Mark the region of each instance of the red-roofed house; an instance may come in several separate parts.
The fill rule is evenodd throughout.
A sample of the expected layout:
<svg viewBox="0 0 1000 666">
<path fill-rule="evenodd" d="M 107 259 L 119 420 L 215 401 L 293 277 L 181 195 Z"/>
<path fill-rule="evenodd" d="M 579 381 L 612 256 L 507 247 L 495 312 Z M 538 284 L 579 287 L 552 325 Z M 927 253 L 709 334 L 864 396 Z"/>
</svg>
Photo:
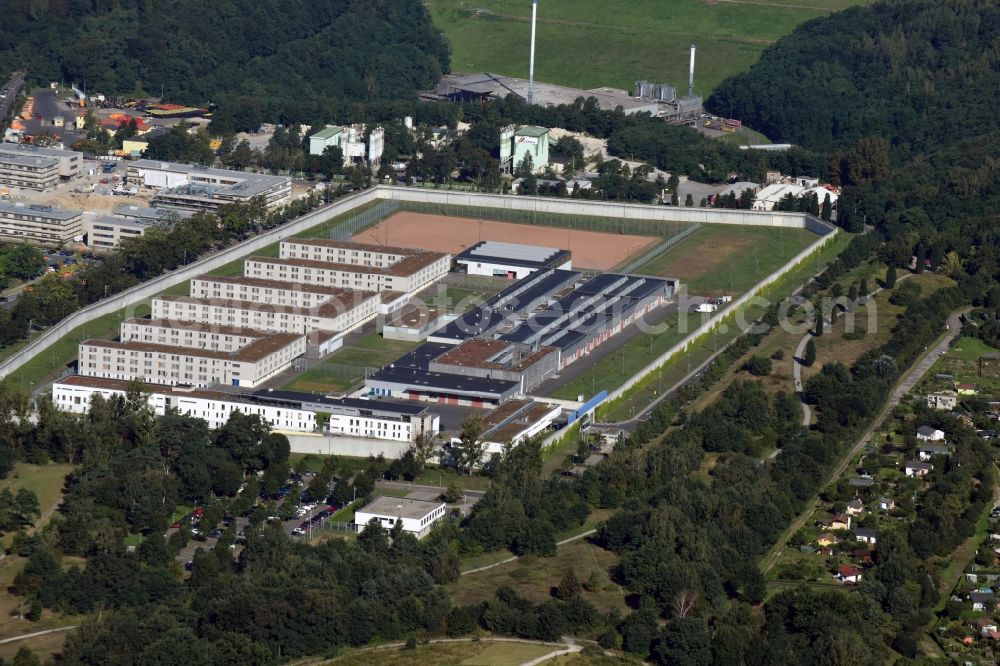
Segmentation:
<svg viewBox="0 0 1000 666">
<path fill-rule="evenodd" d="M 862 570 L 856 566 L 850 565 L 843 565 L 838 567 L 835 576 L 842 584 L 856 584 L 862 579 Z"/>
</svg>

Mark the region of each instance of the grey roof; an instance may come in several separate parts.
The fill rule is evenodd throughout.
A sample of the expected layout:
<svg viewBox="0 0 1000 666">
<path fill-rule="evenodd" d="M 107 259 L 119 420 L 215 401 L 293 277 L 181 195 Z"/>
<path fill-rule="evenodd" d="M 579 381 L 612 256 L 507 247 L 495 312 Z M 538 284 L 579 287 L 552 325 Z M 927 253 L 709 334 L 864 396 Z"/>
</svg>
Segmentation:
<svg viewBox="0 0 1000 666">
<path fill-rule="evenodd" d="M 191 217 L 194 213 L 190 211 L 185 211 L 171 210 L 159 208 L 138 206 L 130 204 L 118 204 L 112 210 L 113 214 L 125 217 L 143 220 L 160 220 L 173 217 L 184 218 Z"/>
<path fill-rule="evenodd" d="M 860 527 L 855 530 L 856 535 L 860 537 L 875 538 L 877 534 L 876 529 Z"/>
<path fill-rule="evenodd" d="M 572 256 L 569 251 L 555 248 L 494 241 L 480 241 L 455 256 L 455 260 L 536 268 L 542 268 L 548 266 L 555 266 L 563 263 Z"/>
<path fill-rule="evenodd" d="M 308 137 L 311 139 L 315 138 L 325 140 L 333 137 L 342 132 L 342 128 L 335 126 L 327 126 Z"/>
<path fill-rule="evenodd" d="M 953 447 L 948 445 L 923 445 L 919 447 L 919 452 L 928 453 L 932 455 L 951 455 L 953 451 Z"/>
<path fill-rule="evenodd" d="M 382 369 L 366 380 L 366 386 L 382 383 L 395 384 L 431 391 L 483 397 L 502 396 L 512 392 L 519 386 L 518 382 L 427 371 L 416 368 L 405 368 L 390 367 Z"/>
<path fill-rule="evenodd" d="M 859 477 L 855 477 L 848 480 L 849 485 L 856 487 L 868 487 L 874 485 L 874 479 L 868 478 Z"/>
<path fill-rule="evenodd" d="M 854 508 L 863 508 L 863 503 L 860 499 L 856 499 L 849 502 L 848 502 L 846 506 Z"/>
<path fill-rule="evenodd" d="M 43 205 L 39 205 L 35 204 L 29 205 L 0 201 L 0 213 L 5 213 L 23 215 L 30 215 L 42 217 L 54 221 L 69 221 L 81 215 L 81 211 L 64 209 Z"/>
<path fill-rule="evenodd" d="M 524 126 L 515 132 L 515 136 L 524 136 L 535 137 L 537 138 L 545 135 L 549 133 L 549 129 L 547 128 L 535 126 Z"/>
<path fill-rule="evenodd" d="M 384 496 L 380 496 L 355 513 L 367 513 L 382 516 L 404 518 L 417 520 L 423 518 L 445 504 L 439 501 L 430 501 Z"/>
<path fill-rule="evenodd" d="M 276 186 L 292 180 L 288 177 L 237 171 L 191 164 L 184 164 L 147 159 L 139 159 L 129 164 L 129 169 L 144 169 L 168 171 L 187 174 L 191 176 L 204 175 L 238 181 L 233 184 L 225 185 L 211 185 L 198 182 L 193 186 L 212 188 L 212 194 L 219 195 L 237 195 L 249 197 L 263 193 Z"/>
<path fill-rule="evenodd" d="M 328 408 L 333 413 L 358 413 L 363 411 L 377 414 L 417 416 L 428 412 L 428 405 L 421 403 L 405 403 L 389 402 L 375 399 L 337 398 L 302 392 L 261 389 L 253 392 L 254 398 L 264 402 L 269 401 L 295 404 L 310 403 L 321 405 Z"/>
<path fill-rule="evenodd" d="M 148 228 L 153 223 L 150 221 L 142 221 L 138 219 L 125 217 L 111 214 L 102 214 L 92 219 L 90 223 L 95 224 L 113 225 L 119 227 L 142 229 Z"/>
<path fill-rule="evenodd" d="M 917 434 L 920 435 L 931 436 L 938 430 L 929 426 L 923 425 L 917 428 Z"/>
<path fill-rule="evenodd" d="M 878 498 L 878 503 L 881 504 L 894 504 L 895 502 L 893 498 L 892 498 L 884 496 Z"/>
<path fill-rule="evenodd" d="M 67 158 L 73 155 L 83 156 L 79 152 L 62 149 L 38 146 L 33 144 L 18 144 L 5 142 L 0 144 L 0 153 L 41 156 L 63 158 Z"/>
<path fill-rule="evenodd" d="M 58 159 L 51 157 L 40 155 L 21 155 L 0 151 L 0 163 L 7 165 L 13 165 L 38 168 L 53 167 L 58 165 Z"/>
<path fill-rule="evenodd" d="M 995 600 L 995 594 L 991 591 L 974 591 L 969 594 L 970 600 L 976 602 L 989 602 Z"/>
<path fill-rule="evenodd" d="M 932 470 L 933 466 L 930 462 L 909 461 L 905 462 L 905 468 L 912 469 L 919 469 Z"/>
</svg>

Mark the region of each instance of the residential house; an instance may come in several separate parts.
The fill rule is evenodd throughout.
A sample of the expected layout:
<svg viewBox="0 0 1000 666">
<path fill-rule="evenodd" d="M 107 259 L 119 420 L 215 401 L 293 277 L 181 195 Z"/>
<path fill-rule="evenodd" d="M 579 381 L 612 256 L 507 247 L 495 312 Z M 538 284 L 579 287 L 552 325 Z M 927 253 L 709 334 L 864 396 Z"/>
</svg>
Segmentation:
<svg viewBox="0 0 1000 666">
<path fill-rule="evenodd" d="M 872 551 L 869 549 L 857 549 L 853 551 L 853 557 L 861 564 L 866 565 L 872 563 Z"/>
<path fill-rule="evenodd" d="M 972 429 L 975 426 L 974 421 L 974 416 L 969 412 L 961 410 L 954 410 L 953 415 L 964 425 Z"/>
<path fill-rule="evenodd" d="M 945 434 L 943 431 L 924 425 L 918 427 L 916 434 L 917 439 L 924 441 L 943 441 L 945 438 Z"/>
<path fill-rule="evenodd" d="M 978 430 L 977 435 L 981 438 L 988 441 L 995 439 L 998 437 L 997 431 L 991 430 Z"/>
<path fill-rule="evenodd" d="M 846 508 L 846 512 L 848 516 L 856 516 L 862 514 L 864 511 L 864 506 L 863 502 L 859 498 L 847 503 Z"/>
<path fill-rule="evenodd" d="M 996 600 L 993 591 L 987 588 L 979 591 L 974 591 L 969 594 L 969 599 L 972 605 L 972 611 L 979 611 L 992 612 L 996 607 Z"/>
<path fill-rule="evenodd" d="M 977 618 L 972 627 L 979 632 L 981 636 L 986 637 L 993 633 L 997 632 L 998 628 L 996 620 L 990 617 Z"/>
<path fill-rule="evenodd" d="M 895 509 L 895 502 L 893 498 L 883 496 L 879 498 L 877 502 L 879 510 L 885 511 L 889 511 Z"/>
<path fill-rule="evenodd" d="M 856 540 L 860 543 L 864 543 L 874 545 L 876 542 L 876 537 L 877 531 L 872 528 L 868 528 L 859 527 L 855 531 Z"/>
<path fill-rule="evenodd" d="M 977 385 L 972 383 L 960 383 L 956 385 L 957 393 L 961 396 L 970 396 L 978 394 Z"/>
<path fill-rule="evenodd" d="M 991 584 L 1000 579 L 1000 574 L 996 573 L 988 573 L 982 570 L 990 568 L 973 563 L 970 567 L 970 570 L 964 574 L 966 580 L 971 583 L 976 584 L 983 582 Z"/>
<path fill-rule="evenodd" d="M 836 530 L 848 530 L 851 526 L 851 517 L 844 514 L 837 514 L 832 517 L 830 525 L 831 529 Z"/>
<path fill-rule="evenodd" d="M 928 394 L 926 397 L 928 407 L 933 409 L 946 410 L 953 410 L 957 405 L 957 394 L 952 391 L 943 391 L 943 392 Z"/>
<path fill-rule="evenodd" d="M 904 468 L 905 477 L 925 477 L 933 468 L 933 464 L 927 462 L 911 461 L 906 461 Z"/>
<path fill-rule="evenodd" d="M 822 557 L 831 557 L 833 554 L 833 550 L 829 547 L 824 547 L 817 551 L 818 555 Z"/>
<path fill-rule="evenodd" d="M 954 447 L 947 445 L 921 445 L 918 451 L 919 460 L 924 462 L 929 461 L 935 456 L 941 455 L 946 456 L 952 455 Z"/>
<path fill-rule="evenodd" d="M 856 584 L 862 579 L 862 570 L 858 567 L 851 565 L 843 565 L 838 567 L 835 576 L 842 584 Z"/>
<path fill-rule="evenodd" d="M 838 543 L 839 541 L 837 536 L 829 532 L 824 532 L 819 534 L 817 538 L 817 542 L 820 546 L 824 547 L 833 545 Z"/>
</svg>

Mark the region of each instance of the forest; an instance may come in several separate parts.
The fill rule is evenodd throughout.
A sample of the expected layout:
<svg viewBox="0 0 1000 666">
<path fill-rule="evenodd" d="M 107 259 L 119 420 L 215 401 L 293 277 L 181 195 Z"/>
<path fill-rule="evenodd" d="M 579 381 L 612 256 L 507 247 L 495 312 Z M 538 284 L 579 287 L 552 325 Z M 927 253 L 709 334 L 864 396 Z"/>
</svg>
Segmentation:
<svg viewBox="0 0 1000 666">
<path fill-rule="evenodd" d="M 432 87 L 449 68 L 449 47 L 419 0 L 323 0 L 315 1 L 259 0 L 255 2 L 179 0 L 167 3 L 138 0 L 14 0 L 4 3 L 4 29 L 0 39 L 0 70 L 27 70 L 36 81 L 59 81 L 109 95 L 153 96 L 194 105 L 216 104 L 226 114 L 258 124 L 299 108 L 319 109 L 341 100 L 362 101 L 412 98 L 417 90 Z"/>
</svg>

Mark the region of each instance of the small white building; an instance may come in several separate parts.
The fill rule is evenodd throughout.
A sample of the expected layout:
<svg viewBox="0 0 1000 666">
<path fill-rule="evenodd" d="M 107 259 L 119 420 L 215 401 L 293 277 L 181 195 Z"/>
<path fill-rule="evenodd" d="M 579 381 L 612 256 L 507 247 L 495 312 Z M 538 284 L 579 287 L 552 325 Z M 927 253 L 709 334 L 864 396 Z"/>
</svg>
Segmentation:
<svg viewBox="0 0 1000 666">
<path fill-rule="evenodd" d="M 923 477 L 933 470 L 933 463 L 914 461 L 907 461 L 904 466 L 904 473 L 906 477 Z"/>
<path fill-rule="evenodd" d="M 516 280 L 524 278 L 536 271 L 548 268 L 572 270 L 572 256 L 570 251 L 546 247 L 496 241 L 481 241 L 455 256 L 455 270 L 472 275 L 481 275 Z"/>
<path fill-rule="evenodd" d="M 806 188 L 798 185 L 790 184 L 775 183 L 767 186 L 761 190 L 755 195 L 753 205 L 753 210 L 764 211 L 771 211 L 786 197 L 790 195 L 796 198 L 800 197 L 804 193 Z"/>
<path fill-rule="evenodd" d="M 924 425 L 919 427 L 918 428 L 916 434 L 917 439 L 924 441 L 944 441 L 945 437 L 945 433 L 943 431 Z"/>
<path fill-rule="evenodd" d="M 413 534 L 419 539 L 427 535 L 434 524 L 446 516 L 447 508 L 445 502 L 399 498 L 388 496 L 380 496 L 355 513 L 355 522 L 361 529 L 374 519 L 378 521 L 384 529 L 391 530 L 399 520 L 402 524 L 403 531 Z"/>
</svg>

